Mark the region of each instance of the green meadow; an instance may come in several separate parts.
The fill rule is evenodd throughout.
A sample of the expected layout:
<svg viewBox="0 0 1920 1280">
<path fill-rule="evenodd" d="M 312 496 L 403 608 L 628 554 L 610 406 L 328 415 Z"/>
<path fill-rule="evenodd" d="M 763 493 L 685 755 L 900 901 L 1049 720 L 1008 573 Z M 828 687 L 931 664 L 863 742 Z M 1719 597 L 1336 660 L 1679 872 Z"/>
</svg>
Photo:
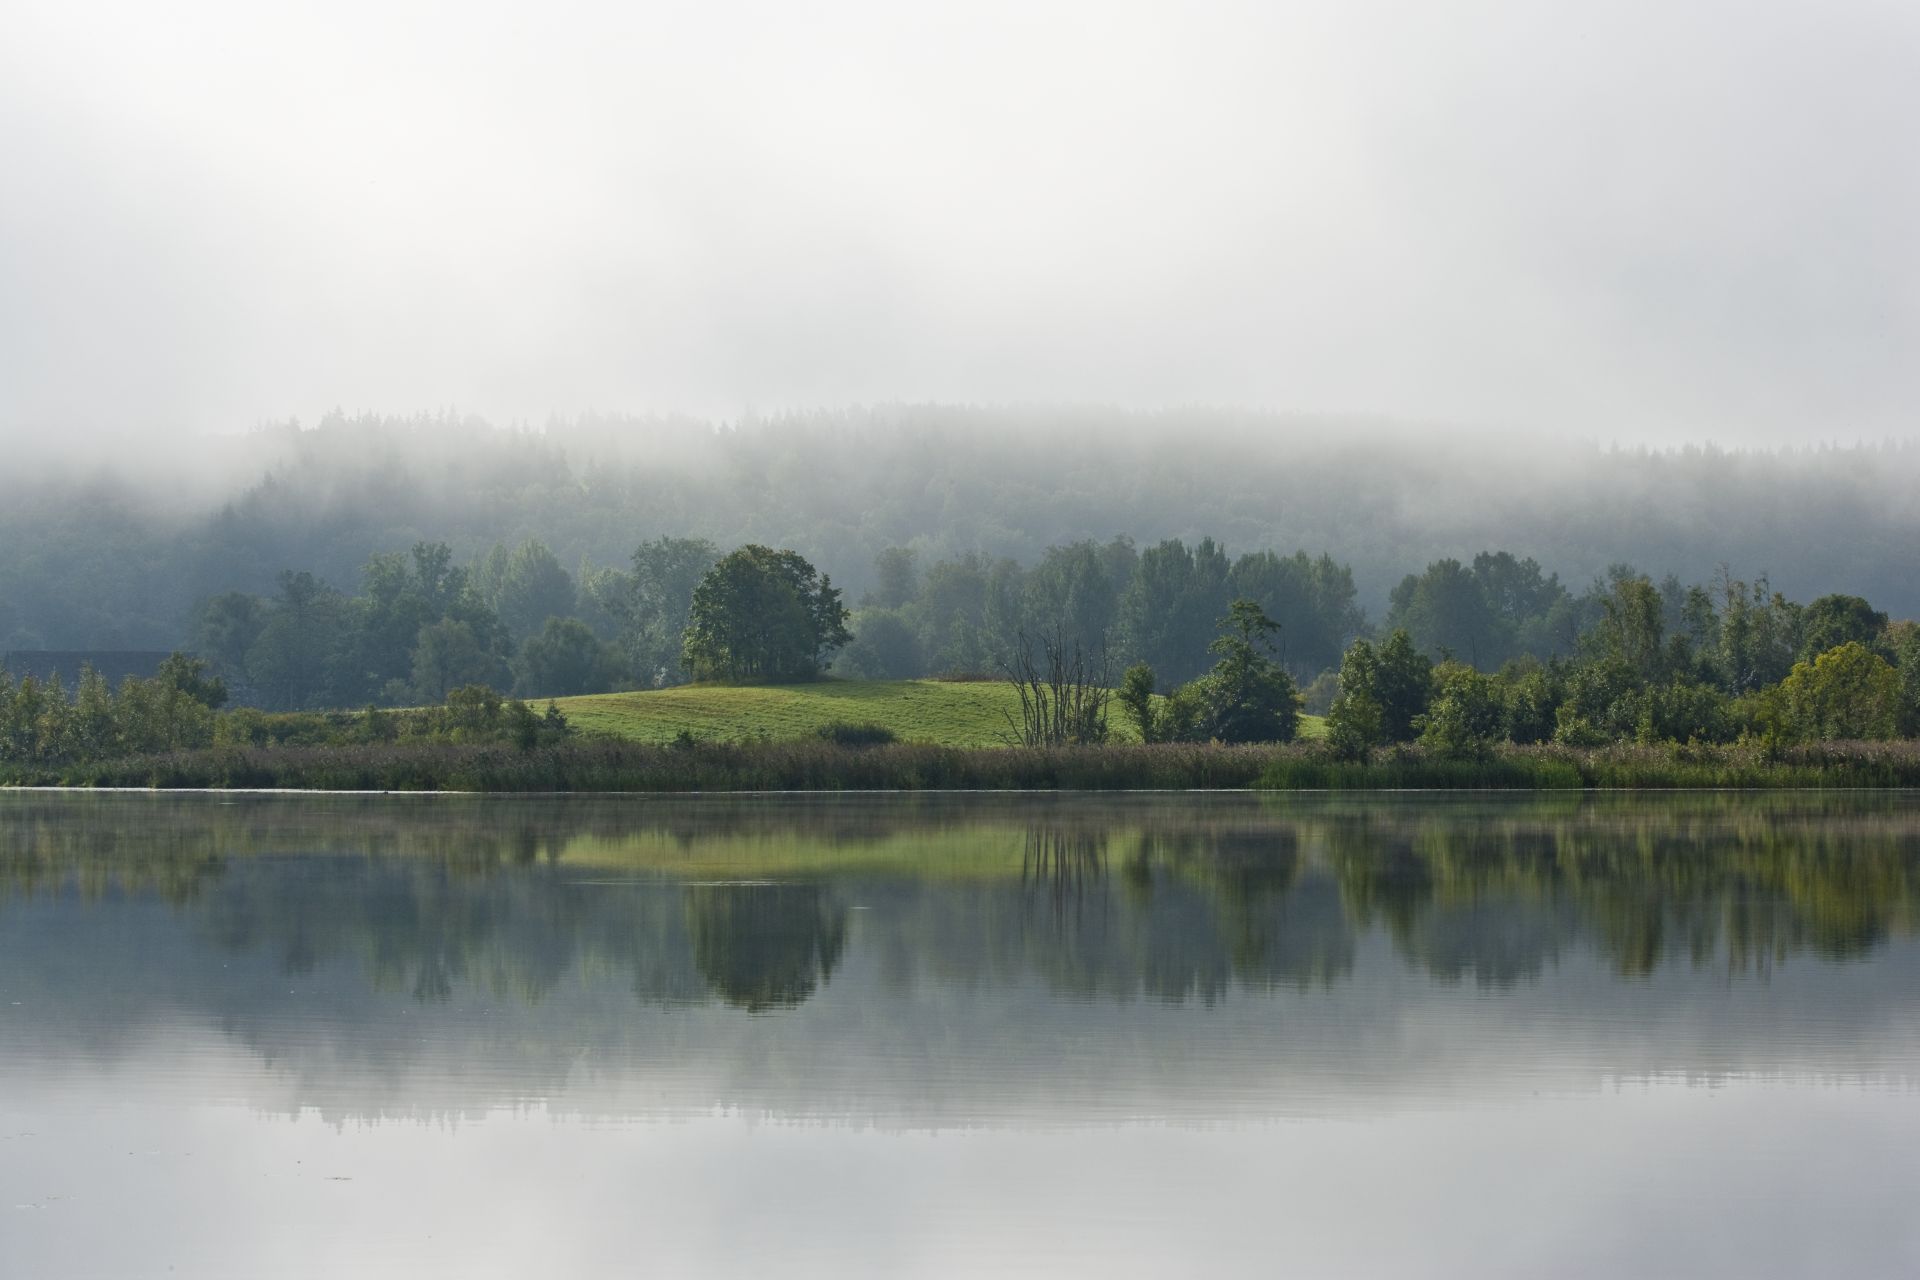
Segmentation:
<svg viewBox="0 0 1920 1280">
<path fill-rule="evenodd" d="M 571 725 L 586 733 L 649 743 L 668 743 L 683 731 L 711 741 L 786 740 L 806 737 L 833 723 L 879 724 L 893 731 L 901 741 L 955 747 L 987 747 L 1007 744 L 1010 716 L 1018 718 L 1019 702 L 1013 686 L 1005 681 L 882 681 L 826 680 L 804 684 L 751 686 L 688 685 L 656 690 L 565 698 L 556 701 Z M 1129 724 L 1110 710 L 1113 735 L 1116 741 L 1138 741 Z M 1325 729 L 1320 717 L 1302 716 L 1302 737 L 1318 737 Z"/>
</svg>

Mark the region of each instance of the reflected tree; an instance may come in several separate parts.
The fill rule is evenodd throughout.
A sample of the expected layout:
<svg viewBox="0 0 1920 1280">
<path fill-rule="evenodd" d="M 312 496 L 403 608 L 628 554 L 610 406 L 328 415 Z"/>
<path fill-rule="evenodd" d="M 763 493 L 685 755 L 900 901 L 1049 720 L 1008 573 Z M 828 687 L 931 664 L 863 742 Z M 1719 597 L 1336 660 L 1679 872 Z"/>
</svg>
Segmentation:
<svg viewBox="0 0 1920 1280">
<path fill-rule="evenodd" d="M 687 889 L 686 909 L 695 965 L 714 993 L 727 1003 L 754 1013 L 798 1006 L 831 976 L 845 949 L 848 929 L 846 908 L 820 885 L 811 883 L 694 884 Z"/>
<path fill-rule="evenodd" d="M 1021 866 L 1021 885 L 1026 901 L 1043 903 L 1057 930 L 1081 923 L 1088 900 L 1096 896 L 1104 898 L 1106 885 L 1106 834 L 1087 830 L 1066 831 L 1035 826 L 1027 831 Z"/>
</svg>

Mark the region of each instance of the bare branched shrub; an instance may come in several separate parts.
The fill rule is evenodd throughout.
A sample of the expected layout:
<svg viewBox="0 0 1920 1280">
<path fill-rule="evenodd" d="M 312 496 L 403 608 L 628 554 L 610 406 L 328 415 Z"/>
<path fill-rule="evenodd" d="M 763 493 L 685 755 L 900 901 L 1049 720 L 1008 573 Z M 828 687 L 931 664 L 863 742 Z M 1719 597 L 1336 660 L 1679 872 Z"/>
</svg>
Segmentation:
<svg viewBox="0 0 1920 1280">
<path fill-rule="evenodd" d="M 1040 636 L 1037 655 L 1033 639 L 1022 629 L 1013 652 L 1002 668 L 1021 699 L 1019 719 L 1007 712 L 1010 743 L 1030 747 L 1101 744 L 1108 736 L 1107 709 L 1111 693 L 1111 664 L 1103 644 L 1097 655 L 1087 650 L 1077 638 L 1069 643 L 1063 625 L 1056 624 L 1051 634 Z"/>
</svg>

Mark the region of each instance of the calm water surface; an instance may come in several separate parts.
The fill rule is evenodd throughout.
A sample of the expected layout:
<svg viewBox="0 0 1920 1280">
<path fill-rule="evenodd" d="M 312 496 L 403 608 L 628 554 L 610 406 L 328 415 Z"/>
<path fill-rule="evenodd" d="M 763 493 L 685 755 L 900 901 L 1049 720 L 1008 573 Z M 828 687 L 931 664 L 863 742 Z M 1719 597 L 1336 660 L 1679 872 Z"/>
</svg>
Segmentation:
<svg viewBox="0 0 1920 1280">
<path fill-rule="evenodd" d="M 1903 1276 L 1920 1274 L 1920 797 L 1783 795 L 1556 798 L 954 797 L 623 799 L 74 796 L 0 793 L 0 1276 L 1068 1275 L 1127 1276 Z"/>
</svg>

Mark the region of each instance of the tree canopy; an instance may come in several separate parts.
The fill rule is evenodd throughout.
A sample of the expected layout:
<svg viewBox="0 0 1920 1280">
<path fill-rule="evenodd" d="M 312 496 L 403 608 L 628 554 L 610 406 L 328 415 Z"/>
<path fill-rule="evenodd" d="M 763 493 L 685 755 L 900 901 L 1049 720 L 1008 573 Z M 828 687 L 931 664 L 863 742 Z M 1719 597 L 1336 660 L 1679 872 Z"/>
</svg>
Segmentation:
<svg viewBox="0 0 1920 1280">
<path fill-rule="evenodd" d="M 707 572 L 694 592 L 682 649 L 682 662 L 695 679 L 738 681 L 798 681 L 816 678 L 835 651 L 853 639 L 846 625 L 848 613 L 831 581 L 797 553 L 749 543 L 726 556 Z"/>
<path fill-rule="evenodd" d="M 1160 707 L 1154 703 L 1155 673 L 1150 664 L 1138 662 L 1126 671 L 1115 699 L 1146 741 L 1288 742 L 1298 734 L 1300 699 L 1295 682 L 1271 656 L 1275 634 L 1283 629 L 1253 600 L 1236 597 L 1216 623 L 1218 634 L 1208 648 L 1217 658 L 1210 671 L 1171 690 Z"/>
</svg>

